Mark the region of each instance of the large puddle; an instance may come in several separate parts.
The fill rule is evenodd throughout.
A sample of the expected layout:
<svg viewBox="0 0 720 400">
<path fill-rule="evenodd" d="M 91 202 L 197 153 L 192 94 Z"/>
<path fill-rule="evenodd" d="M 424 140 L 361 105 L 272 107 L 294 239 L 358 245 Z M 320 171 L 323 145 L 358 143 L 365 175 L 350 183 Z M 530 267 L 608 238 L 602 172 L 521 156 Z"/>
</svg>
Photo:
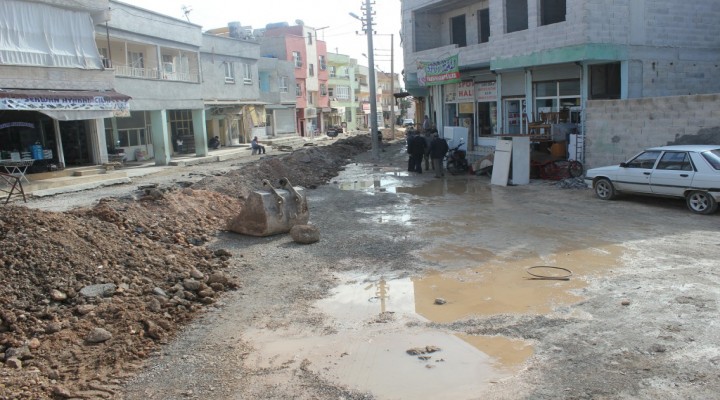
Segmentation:
<svg viewBox="0 0 720 400">
<path fill-rule="evenodd" d="M 317 309 L 328 316 L 331 326 L 324 335 L 284 331 L 249 331 L 247 336 L 259 349 L 250 361 L 261 367 L 270 367 L 293 354 L 293 362 L 310 361 L 310 368 L 330 380 L 360 391 L 369 391 L 380 399 L 436 399 L 441 398 L 464 399 L 482 397 L 493 383 L 517 372 L 533 353 L 532 343 L 508 337 L 469 335 L 427 322 L 442 324 L 502 314 L 546 314 L 583 300 L 579 294 L 590 279 L 601 276 L 618 264 L 623 249 L 616 245 L 596 243 L 593 248 L 573 241 L 560 230 L 538 228 L 551 225 L 542 220 L 533 224 L 522 224 L 516 231 L 508 221 L 500 229 L 491 212 L 479 211 L 475 204 L 501 202 L 500 194 L 493 193 L 487 182 L 458 179 L 422 180 L 415 187 L 402 179 L 402 173 L 376 169 L 373 180 L 340 180 L 340 189 L 408 194 L 424 202 L 421 206 L 445 207 L 448 217 L 425 221 L 420 237 L 429 244 L 416 253 L 423 263 L 436 266 L 434 271 L 408 278 L 340 275 L 341 283 L 330 297 L 317 302 Z M 418 223 L 417 212 L 377 210 L 378 222 Z M 533 266 L 559 267 L 565 270 L 533 269 L 538 273 L 573 272 L 569 280 L 539 280 L 527 272 Z M 493 229 L 509 231 L 516 243 L 505 243 L 506 238 L 494 236 Z M 426 354 L 407 354 L 410 349 L 440 349 Z M 349 173 L 358 173 L 362 168 L 356 165 Z M 467 222 L 480 219 L 482 224 Z M 408 204 L 411 210 L 417 203 Z"/>
</svg>

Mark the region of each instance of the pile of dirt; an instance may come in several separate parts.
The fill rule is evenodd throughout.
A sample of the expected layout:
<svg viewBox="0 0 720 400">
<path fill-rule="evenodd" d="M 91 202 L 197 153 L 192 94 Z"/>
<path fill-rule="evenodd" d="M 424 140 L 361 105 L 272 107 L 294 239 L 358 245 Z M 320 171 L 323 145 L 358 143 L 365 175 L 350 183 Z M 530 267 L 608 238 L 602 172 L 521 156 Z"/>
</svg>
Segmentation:
<svg viewBox="0 0 720 400">
<path fill-rule="evenodd" d="M 57 213 L 12 206 L 0 207 L 0 240 L 2 244 L 0 260 L 0 324 L 0 398 L 110 398 L 119 396 L 119 384 L 142 366 L 142 361 L 205 307 L 216 302 L 223 292 L 238 287 L 243 278 L 227 273 L 231 254 L 223 249 L 210 249 L 207 245 L 242 206 L 242 201 L 250 191 L 261 187 L 263 178 L 275 182 L 284 176 L 295 185 L 314 188 L 334 177 L 353 155 L 366 151 L 370 145 L 367 137 L 356 137 L 336 142 L 329 146 L 304 148 L 284 156 L 264 158 L 222 176 L 206 178 L 191 187 L 147 188 L 135 197 L 103 199 L 93 208 Z"/>
</svg>

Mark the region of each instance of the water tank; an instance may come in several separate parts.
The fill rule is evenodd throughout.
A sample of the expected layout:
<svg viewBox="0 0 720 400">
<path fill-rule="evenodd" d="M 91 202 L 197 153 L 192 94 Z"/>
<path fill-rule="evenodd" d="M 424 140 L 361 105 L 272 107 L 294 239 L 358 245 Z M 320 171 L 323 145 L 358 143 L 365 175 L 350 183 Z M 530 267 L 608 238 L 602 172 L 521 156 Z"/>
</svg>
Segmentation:
<svg viewBox="0 0 720 400">
<path fill-rule="evenodd" d="M 229 33 L 230 37 L 235 38 L 241 38 L 241 31 L 242 31 L 241 27 L 241 23 L 238 21 L 228 22 Z"/>
</svg>

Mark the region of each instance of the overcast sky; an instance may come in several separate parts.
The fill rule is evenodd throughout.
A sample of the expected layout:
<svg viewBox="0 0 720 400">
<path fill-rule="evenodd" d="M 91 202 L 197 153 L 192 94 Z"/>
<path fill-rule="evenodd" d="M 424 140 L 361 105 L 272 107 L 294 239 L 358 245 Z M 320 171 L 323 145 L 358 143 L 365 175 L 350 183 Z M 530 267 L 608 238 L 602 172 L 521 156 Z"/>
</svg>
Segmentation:
<svg viewBox="0 0 720 400">
<path fill-rule="evenodd" d="M 181 19 L 187 20 L 182 7 L 192 10 L 187 14 L 188 21 L 202 26 L 204 30 L 228 26 L 227 22 L 238 21 L 244 26 L 251 26 L 255 29 L 264 28 L 267 23 L 286 22 L 294 26 L 296 20 L 302 20 L 306 25 L 317 29 L 327 27 L 318 31 L 318 38 L 326 41 L 328 52 L 338 52 L 356 58 L 361 65 L 368 65 L 368 61 L 362 54 L 367 54 L 367 36 L 355 34 L 362 29 L 361 22 L 351 17 L 350 12 L 362 16 L 361 6 L 365 4 L 365 0 L 261 0 L 252 2 L 243 0 L 119 0 L 126 3 Z M 376 0 L 372 7 L 375 12 L 374 19 L 376 23 L 374 31 L 381 35 L 373 36 L 375 53 L 375 63 L 379 70 L 390 72 L 390 34 L 394 34 L 394 55 L 395 73 L 400 73 L 403 67 L 399 33 L 401 25 L 400 0 Z"/>
</svg>

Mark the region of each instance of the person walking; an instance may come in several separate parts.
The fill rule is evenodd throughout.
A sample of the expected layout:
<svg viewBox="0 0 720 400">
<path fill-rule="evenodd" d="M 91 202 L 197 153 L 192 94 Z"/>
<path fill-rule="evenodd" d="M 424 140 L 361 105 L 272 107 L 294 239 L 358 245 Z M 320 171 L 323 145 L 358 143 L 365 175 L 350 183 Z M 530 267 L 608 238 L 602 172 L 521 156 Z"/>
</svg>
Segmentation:
<svg viewBox="0 0 720 400">
<path fill-rule="evenodd" d="M 428 131 L 424 132 L 423 137 L 426 143 L 426 149 L 423 155 L 424 169 L 427 171 L 429 171 L 431 167 L 430 162 L 430 146 L 433 139 L 433 133 L 431 129 L 430 131 Z"/>
<path fill-rule="evenodd" d="M 422 173 L 422 164 L 423 156 L 426 151 L 426 146 L 425 138 L 417 133 L 409 138 L 408 143 L 408 152 L 410 156 L 409 159 L 408 171 L 413 172 Z"/>
<path fill-rule="evenodd" d="M 432 162 L 435 173 L 435 177 L 439 178 L 444 176 L 444 172 L 442 164 L 443 159 L 447 153 L 449 149 L 448 145 L 444 138 L 439 137 L 438 133 L 433 133 L 433 139 L 431 143 L 429 152 Z"/>
<path fill-rule="evenodd" d="M 428 115 L 425 115 L 424 118 L 422 125 L 422 128 L 424 132 L 427 132 L 431 127 L 430 121 Z"/>
</svg>

